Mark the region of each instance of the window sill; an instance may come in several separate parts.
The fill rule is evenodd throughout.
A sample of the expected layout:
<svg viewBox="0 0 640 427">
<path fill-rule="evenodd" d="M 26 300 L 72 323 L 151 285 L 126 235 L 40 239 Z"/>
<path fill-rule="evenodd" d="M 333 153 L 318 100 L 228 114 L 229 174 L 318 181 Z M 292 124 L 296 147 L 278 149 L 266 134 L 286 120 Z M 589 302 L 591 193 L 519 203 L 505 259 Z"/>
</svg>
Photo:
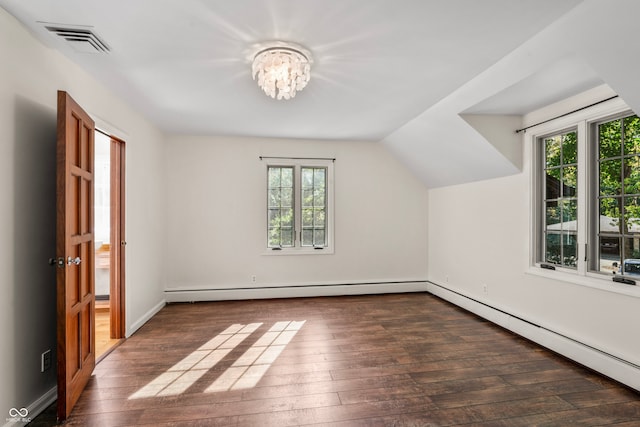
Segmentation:
<svg viewBox="0 0 640 427">
<path fill-rule="evenodd" d="M 301 255 L 330 255 L 334 254 L 334 249 L 331 247 L 326 247 L 320 250 L 309 248 L 287 248 L 279 250 L 266 249 L 262 254 L 264 256 L 278 256 Z"/>
<path fill-rule="evenodd" d="M 638 284 L 634 285 L 627 285 L 614 282 L 611 280 L 611 276 L 596 276 L 592 274 L 585 276 L 557 270 L 548 270 L 534 266 L 530 266 L 524 273 L 528 274 L 584 286 L 600 290 L 633 297 L 640 298 L 640 287 Z M 638 277 L 637 282 L 640 283 L 640 277 Z"/>
</svg>

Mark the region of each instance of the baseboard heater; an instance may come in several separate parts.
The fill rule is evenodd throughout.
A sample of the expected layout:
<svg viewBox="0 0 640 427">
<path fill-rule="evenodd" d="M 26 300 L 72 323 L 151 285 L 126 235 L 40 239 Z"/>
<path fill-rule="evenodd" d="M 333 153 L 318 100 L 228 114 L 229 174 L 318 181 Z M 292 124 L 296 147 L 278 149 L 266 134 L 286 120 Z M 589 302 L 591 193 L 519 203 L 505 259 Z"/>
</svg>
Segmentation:
<svg viewBox="0 0 640 427">
<path fill-rule="evenodd" d="M 419 292 L 427 292 L 427 280 L 401 280 L 397 281 L 345 282 L 333 282 L 302 284 L 294 284 L 272 285 L 261 287 L 200 288 L 166 288 L 165 293 L 166 302 L 188 302 L 226 300 L 258 299 L 303 297 L 373 294 L 386 293 Z"/>
<path fill-rule="evenodd" d="M 640 366 L 587 344 L 505 311 L 433 282 L 428 282 L 427 286 L 428 292 L 454 304 L 514 333 L 532 341 L 550 350 L 568 358 L 588 368 L 600 373 L 640 392 Z"/>
</svg>

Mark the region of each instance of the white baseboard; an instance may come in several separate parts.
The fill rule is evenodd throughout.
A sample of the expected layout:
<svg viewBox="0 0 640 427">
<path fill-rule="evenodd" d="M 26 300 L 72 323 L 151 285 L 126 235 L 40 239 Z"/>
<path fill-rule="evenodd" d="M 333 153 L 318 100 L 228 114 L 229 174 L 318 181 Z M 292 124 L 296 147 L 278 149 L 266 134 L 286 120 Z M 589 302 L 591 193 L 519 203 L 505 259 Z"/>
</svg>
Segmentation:
<svg viewBox="0 0 640 427">
<path fill-rule="evenodd" d="M 454 304 L 553 351 L 636 390 L 640 391 L 640 367 L 628 361 L 623 360 L 606 352 L 587 345 L 549 329 L 524 320 L 514 315 L 490 306 L 465 295 L 457 291 L 450 290 L 444 285 L 431 282 L 427 284 L 428 292 Z"/>
<path fill-rule="evenodd" d="M 360 283 L 353 283 L 347 284 L 343 283 L 313 284 L 297 286 L 287 285 L 256 288 L 208 289 L 190 289 L 172 288 L 165 290 L 165 298 L 167 302 L 186 302 L 252 299 L 286 298 L 328 296 L 376 294 L 385 293 L 427 292 L 427 281 L 402 281 L 400 282 Z"/>
<path fill-rule="evenodd" d="M 48 408 L 57 398 L 57 386 L 52 388 L 33 402 L 26 408 L 28 412 L 26 417 L 21 417 L 7 418 L 7 422 L 3 427 L 11 427 L 24 426 Z M 14 408 L 20 410 L 24 408 Z M 30 421 L 23 421 L 23 419 Z"/>
<path fill-rule="evenodd" d="M 147 322 L 165 306 L 167 302 L 165 299 L 163 299 L 127 328 L 126 338 L 128 338 Z"/>
</svg>

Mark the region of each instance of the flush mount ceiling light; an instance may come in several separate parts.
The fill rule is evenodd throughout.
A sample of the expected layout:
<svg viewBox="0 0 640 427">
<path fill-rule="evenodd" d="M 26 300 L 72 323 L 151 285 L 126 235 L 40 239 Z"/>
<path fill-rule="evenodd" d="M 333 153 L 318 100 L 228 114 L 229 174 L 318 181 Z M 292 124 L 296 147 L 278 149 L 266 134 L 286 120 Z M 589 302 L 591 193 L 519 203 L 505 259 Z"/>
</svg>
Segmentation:
<svg viewBox="0 0 640 427">
<path fill-rule="evenodd" d="M 309 51 L 301 46 L 292 43 L 280 42 L 270 42 L 259 47 L 253 58 L 252 73 L 253 78 L 267 95 L 275 99 L 291 99 L 306 86 L 310 79 L 310 67 L 312 59 Z"/>
</svg>

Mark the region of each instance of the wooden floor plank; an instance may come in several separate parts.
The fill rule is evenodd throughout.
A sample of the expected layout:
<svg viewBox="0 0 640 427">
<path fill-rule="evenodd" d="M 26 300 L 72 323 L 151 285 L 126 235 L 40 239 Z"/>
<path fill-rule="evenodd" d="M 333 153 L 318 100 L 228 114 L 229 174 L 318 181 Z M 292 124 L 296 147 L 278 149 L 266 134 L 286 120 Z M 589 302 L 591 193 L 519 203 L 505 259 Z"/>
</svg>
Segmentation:
<svg viewBox="0 0 640 427">
<path fill-rule="evenodd" d="M 340 426 L 495 426 L 640 425 L 640 394 L 581 367 L 530 342 L 431 295 L 418 293 L 408 294 L 220 302 L 168 305 L 129 339 L 101 360 L 66 425 L 73 426 L 284 426 L 293 425 Z M 260 323 L 234 347 L 216 357 L 217 364 L 196 370 L 201 360 L 212 355 L 206 344 L 220 334 L 226 340 L 234 333 L 222 333 L 234 324 L 246 325 Z M 281 343 L 268 348 L 269 330 L 280 322 L 304 321 L 298 332 L 287 332 Z M 54 425 L 55 411 L 47 411 L 30 423 L 33 427 Z M 233 383 L 246 388 L 227 390 Z"/>
</svg>

